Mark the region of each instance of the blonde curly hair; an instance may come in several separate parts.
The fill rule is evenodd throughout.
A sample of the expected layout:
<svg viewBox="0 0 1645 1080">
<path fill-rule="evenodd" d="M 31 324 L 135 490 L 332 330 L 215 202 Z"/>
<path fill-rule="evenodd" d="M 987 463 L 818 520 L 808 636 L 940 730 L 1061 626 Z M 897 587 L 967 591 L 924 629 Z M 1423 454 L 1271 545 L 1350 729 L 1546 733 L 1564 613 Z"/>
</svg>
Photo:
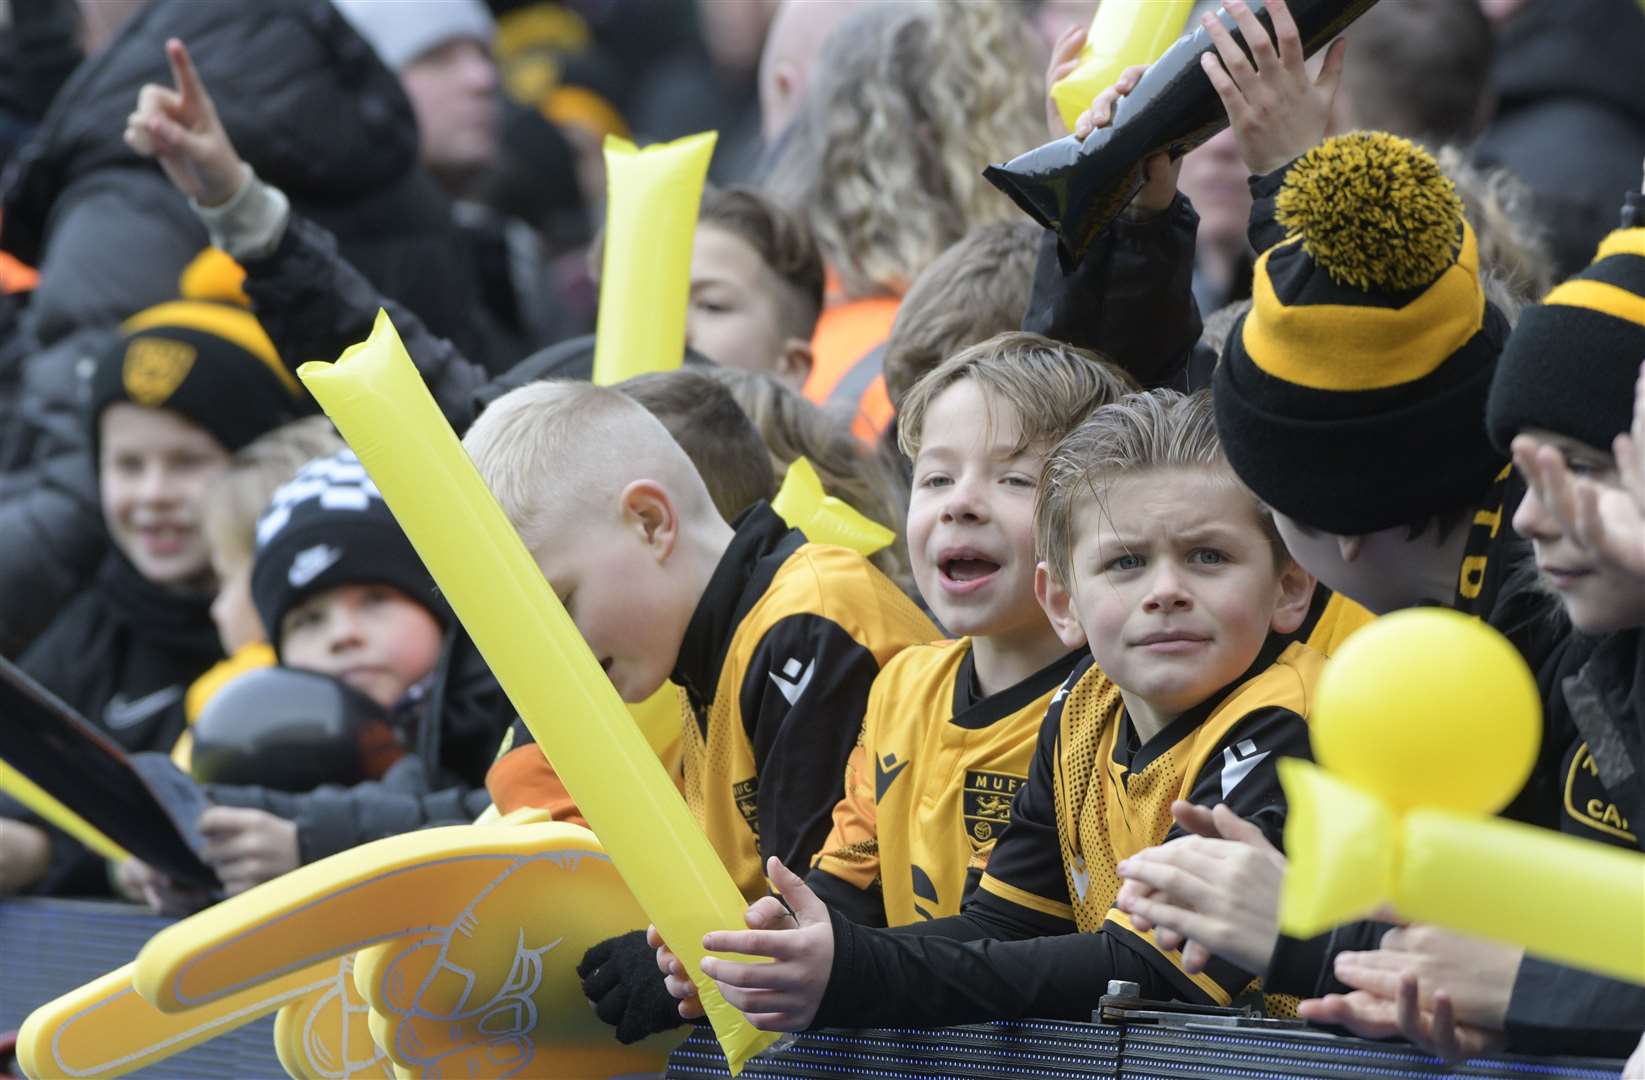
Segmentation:
<svg viewBox="0 0 1645 1080">
<path fill-rule="evenodd" d="M 768 185 L 774 193 L 809 216 L 825 259 L 850 298 L 902 293 L 927 264 L 976 225 L 1009 218 L 1017 211 L 982 178 L 983 166 L 1009 158 L 1043 141 L 1043 48 L 1019 6 L 1004 0 L 923 2 L 878 4 L 846 19 L 825 42 L 799 115 L 783 137 Z"/>
</svg>

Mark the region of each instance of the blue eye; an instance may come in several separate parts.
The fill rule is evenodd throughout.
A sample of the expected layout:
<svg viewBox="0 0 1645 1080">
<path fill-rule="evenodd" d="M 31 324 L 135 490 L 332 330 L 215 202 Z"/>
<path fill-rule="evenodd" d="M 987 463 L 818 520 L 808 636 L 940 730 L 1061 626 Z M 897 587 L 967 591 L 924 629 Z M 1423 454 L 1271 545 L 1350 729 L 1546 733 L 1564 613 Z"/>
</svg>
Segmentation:
<svg viewBox="0 0 1645 1080">
<path fill-rule="evenodd" d="M 1145 564 L 1145 560 L 1140 556 L 1128 552 L 1110 561 L 1104 569 L 1109 572 L 1121 572 L 1141 569 Z"/>
<path fill-rule="evenodd" d="M 946 475 L 938 473 L 928 474 L 920 480 L 919 487 L 934 487 L 945 486 L 951 482 L 951 479 Z"/>
<path fill-rule="evenodd" d="M 1218 550 L 1202 548 L 1190 552 L 1190 561 L 1203 565 L 1220 565 L 1229 561 L 1226 555 Z"/>
</svg>

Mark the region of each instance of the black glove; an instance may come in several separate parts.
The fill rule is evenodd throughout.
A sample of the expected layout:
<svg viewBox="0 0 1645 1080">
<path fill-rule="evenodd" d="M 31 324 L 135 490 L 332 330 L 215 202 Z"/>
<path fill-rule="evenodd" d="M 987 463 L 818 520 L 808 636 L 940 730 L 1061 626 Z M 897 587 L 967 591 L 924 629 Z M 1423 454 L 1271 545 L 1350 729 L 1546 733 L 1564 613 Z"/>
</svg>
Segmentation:
<svg viewBox="0 0 1645 1080">
<path fill-rule="evenodd" d="M 577 969 L 585 995 L 595 1006 L 596 1013 L 601 1020 L 615 1027 L 618 1040 L 625 1044 L 634 1043 L 651 1035 L 686 1024 L 678 1010 L 679 1002 L 669 994 L 656 960 L 656 950 L 647 943 L 645 931 L 637 930 L 601 942 L 588 950 Z"/>
</svg>

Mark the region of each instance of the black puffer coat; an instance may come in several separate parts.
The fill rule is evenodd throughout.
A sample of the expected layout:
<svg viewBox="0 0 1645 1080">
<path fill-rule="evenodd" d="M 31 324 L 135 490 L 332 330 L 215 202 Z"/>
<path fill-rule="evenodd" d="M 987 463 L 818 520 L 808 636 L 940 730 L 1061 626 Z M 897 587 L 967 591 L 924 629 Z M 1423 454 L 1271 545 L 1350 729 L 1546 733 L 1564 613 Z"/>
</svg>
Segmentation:
<svg viewBox="0 0 1645 1080">
<path fill-rule="evenodd" d="M 85 585 L 102 551 L 79 414 L 79 359 L 94 352 L 80 337 L 109 331 L 130 314 L 176 296 L 179 271 L 207 244 L 206 230 L 156 166 L 136 156 L 123 142 L 124 123 L 144 83 L 170 84 L 163 42 L 174 36 L 186 41 L 239 152 L 264 177 L 284 189 L 298 210 L 333 229 L 348 259 L 383 293 L 398 298 L 440 334 L 465 343 L 470 337 L 468 263 L 455 257 L 450 207 L 417 163 L 417 127 L 399 82 L 326 0 L 259 0 L 255 4 L 154 0 L 108 49 L 82 64 L 59 92 L 47 116 L 0 181 L 0 246 L 41 269 L 40 283 L 14 334 L 0 350 L 0 414 L 13 418 L 0 447 L 0 650 L 16 656 L 60 606 Z"/>
</svg>

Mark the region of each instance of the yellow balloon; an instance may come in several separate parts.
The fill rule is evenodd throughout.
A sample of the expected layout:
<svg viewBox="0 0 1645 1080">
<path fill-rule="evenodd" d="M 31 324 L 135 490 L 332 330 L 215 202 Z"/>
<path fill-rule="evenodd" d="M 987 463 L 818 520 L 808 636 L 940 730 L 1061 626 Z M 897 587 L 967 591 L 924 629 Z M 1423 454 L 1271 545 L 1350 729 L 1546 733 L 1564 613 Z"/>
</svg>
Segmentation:
<svg viewBox="0 0 1645 1080">
<path fill-rule="evenodd" d="M 717 135 L 708 131 L 640 150 L 623 138 L 607 136 L 604 146 L 607 180 L 607 206 L 593 375 L 595 384 L 610 385 L 635 375 L 677 368 L 683 359 L 692 247 L 703 185 Z"/>
<path fill-rule="evenodd" d="M 1541 728 L 1540 700 L 1533 676 L 1514 646 L 1483 622 L 1445 608 L 1416 608 L 1389 614 L 1363 627 L 1340 648 L 1320 678 L 1310 722 L 1311 741 L 1318 761 L 1335 775 L 1402 810 L 1417 806 L 1440 807 L 1471 813 L 1495 813 L 1522 788 L 1537 757 Z"/>
<path fill-rule="evenodd" d="M 385 314 L 380 314 L 370 339 L 348 350 L 336 364 L 306 363 L 298 374 L 361 459 L 396 518 L 643 909 L 690 971 L 733 1071 L 776 1039 L 753 1028 L 700 971 L 705 932 L 743 926 L 744 900 L 678 791 L 436 406 Z"/>
<path fill-rule="evenodd" d="M 1079 116 L 1089 107 L 1097 94 L 1114 84 L 1123 70 L 1132 65 L 1153 63 L 1183 31 L 1194 0 L 1102 0 L 1093 19 L 1076 68 L 1052 86 L 1051 95 L 1065 124 L 1072 131 Z"/>
</svg>

